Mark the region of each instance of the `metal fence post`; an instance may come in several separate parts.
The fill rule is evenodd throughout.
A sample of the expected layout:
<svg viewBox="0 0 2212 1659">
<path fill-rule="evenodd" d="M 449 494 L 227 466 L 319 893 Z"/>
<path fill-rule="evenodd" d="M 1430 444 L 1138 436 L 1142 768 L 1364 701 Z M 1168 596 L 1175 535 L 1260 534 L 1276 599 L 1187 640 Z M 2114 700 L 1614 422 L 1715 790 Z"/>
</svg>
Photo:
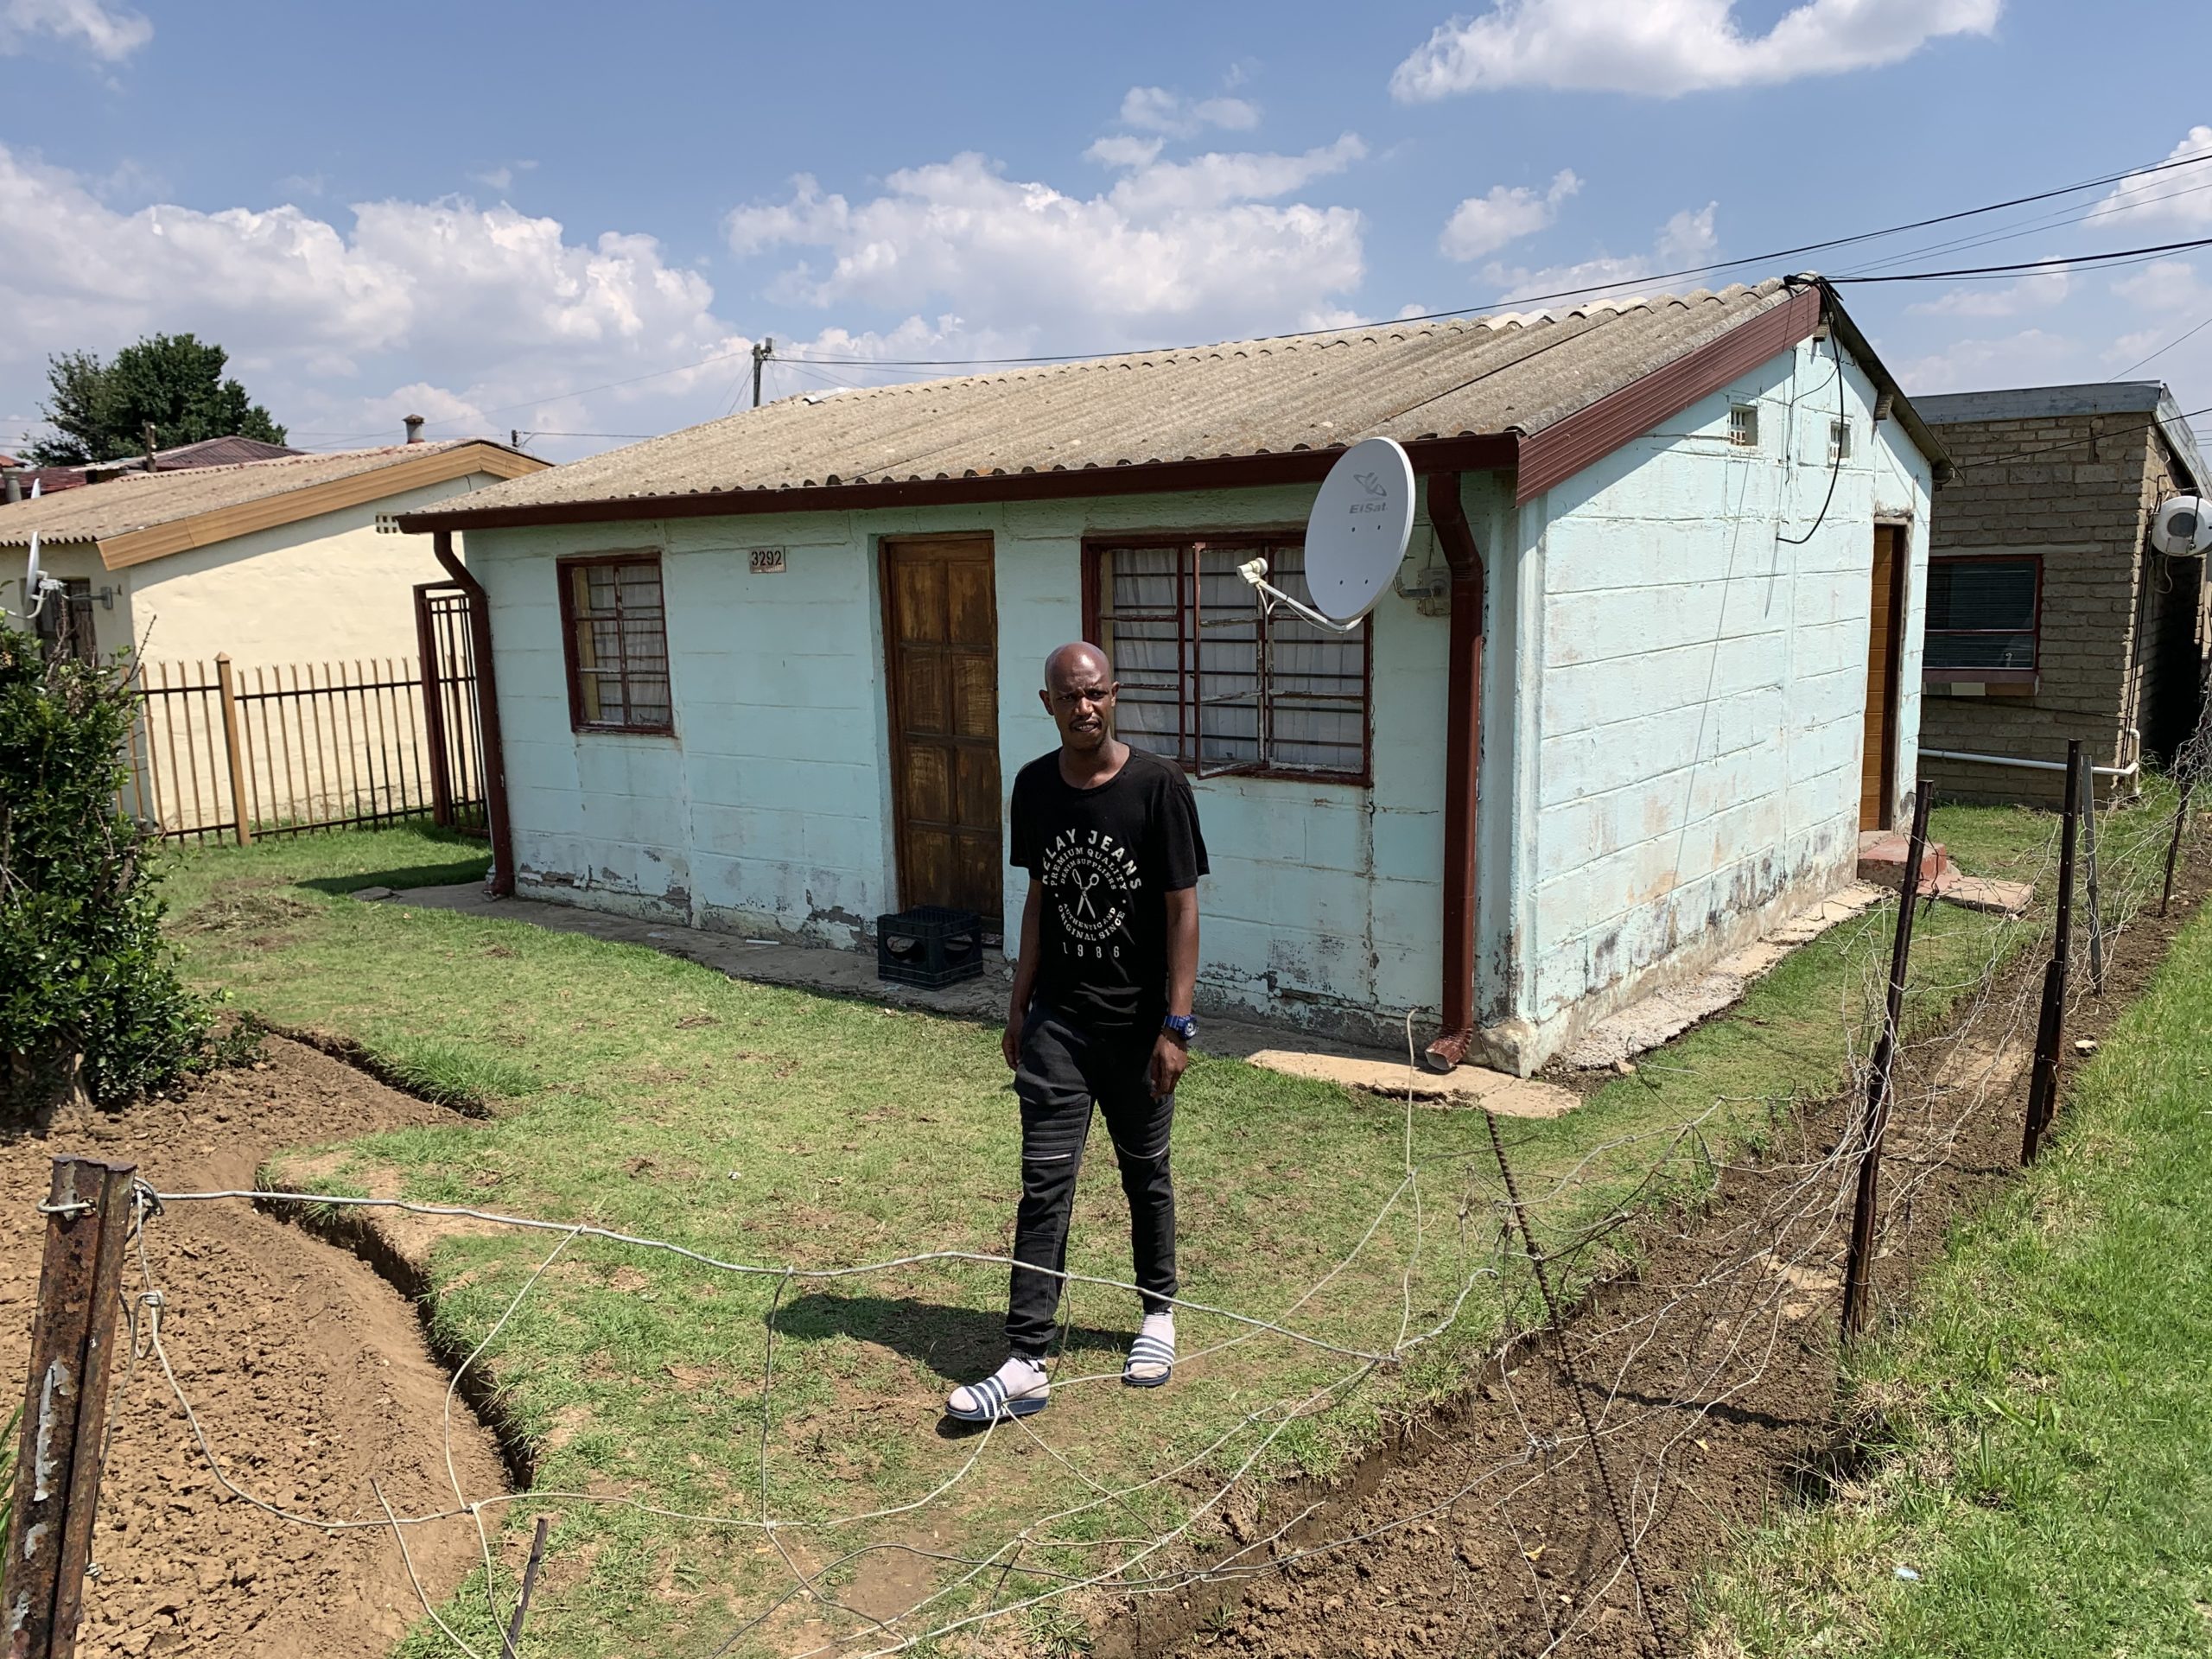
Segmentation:
<svg viewBox="0 0 2212 1659">
<path fill-rule="evenodd" d="M 2187 822 L 2195 776 L 2191 773 L 2183 776 L 2172 831 L 2166 853 L 2159 915 L 2163 918 L 2168 915 L 2171 899 L 2178 852 Z"/>
<path fill-rule="evenodd" d="M 41 1207 L 48 1222 L 18 1449 L 9 1542 L 0 1586 L 9 1659 L 70 1659 L 75 1646 L 99 1496 L 118 1289 L 129 1231 L 134 1166 L 59 1156 L 54 1161 L 49 1198 Z"/>
<path fill-rule="evenodd" d="M 227 653 L 218 653 L 216 664 L 237 845 L 251 845 L 250 812 L 245 772 L 245 760 L 232 664 Z"/>
<path fill-rule="evenodd" d="M 2086 863 L 2086 882 L 2092 994 L 2101 996 L 2104 976 L 2104 952 L 2101 931 L 2101 899 L 2096 835 L 2098 810 L 2094 772 L 2085 753 L 2080 760 L 2082 849 Z"/>
<path fill-rule="evenodd" d="M 2069 976 L 2076 830 L 2080 808 L 2081 745 L 2078 740 L 2069 742 L 2053 952 L 2045 976 L 2032 1074 L 2024 1128 L 2022 1163 L 2032 1162 L 2055 1111 Z"/>
<path fill-rule="evenodd" d="M 1841 1327 L 1845 1337 L 1855 1336 L 1863 1329 L 1866 1317 L 1878 1191 L 1879 1167 L 1889 1113 L 1903 996 L 1907 979 L 1930 804 L 1930 792 L 1924 780 L 1916 780 L 1915 809 L 1899 903 L 1883 1027 L 1872 1056 L 1864 1114 L 1853 1219 L 1847 1261 Z"/>
</svg>

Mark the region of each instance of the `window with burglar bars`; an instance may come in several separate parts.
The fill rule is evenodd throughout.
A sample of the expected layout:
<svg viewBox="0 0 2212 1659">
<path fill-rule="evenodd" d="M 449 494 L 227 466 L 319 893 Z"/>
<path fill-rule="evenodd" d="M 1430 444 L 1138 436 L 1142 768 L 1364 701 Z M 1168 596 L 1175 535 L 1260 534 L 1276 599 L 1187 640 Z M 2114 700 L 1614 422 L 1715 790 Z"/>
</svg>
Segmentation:
<svg viewBox="0 0 2212 1659">
<path fill-rule="evenodd" d="M 2037 668 L 2041 562 L 2037 556 L 1937 556 L 1929 560 L 1923 657 L 1923 677 L 1935 679 L 2033 682 Z"/>
<path fill-rule="evenodd" d="M 1203 774 L 1234 771 L 1365 781 L 1368 769 L 1369 686 L 1368 629 L 1341 636 L 1315 627 L 1284 609 L 1264 613 L 1258 592 L 1238 575 L 1236 568 L 1256 555 L 1267 558 L 1271 582 L 1307 603 L 1303 546 L 1299 541 L 1212 540 L 1092 547 L 1100 634 L 1121 684 L 1116 728 L 1126 741 L 1176 759 Z"/>
<path fill-rule="evenodd" d="M 665 734 L 673 729 L 660 563 L 657 554 L 569 559 L 561 563 L 561 595 L 573 725 L 578 728 Z"/>
<path fill-rule="evenodd" d="M 41 607 L 35 623 L 36 632 L 51 653 L 58 653 L 87 664 L 97 660 L 90 579 L 66 579 L 61 591 L 50 594 Z"/>
</svg>

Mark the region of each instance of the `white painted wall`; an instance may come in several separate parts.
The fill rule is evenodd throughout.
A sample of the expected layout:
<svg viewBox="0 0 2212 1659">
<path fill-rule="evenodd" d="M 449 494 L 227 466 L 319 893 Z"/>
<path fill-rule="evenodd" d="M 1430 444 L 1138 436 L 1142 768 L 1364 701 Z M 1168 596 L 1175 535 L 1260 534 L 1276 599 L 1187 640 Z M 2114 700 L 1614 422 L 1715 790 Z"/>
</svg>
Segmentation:
<svg viewBox="0 0 2212 1659">
<path fill-rule="evenodd" d="M 1929 502 L 1929 466 L 1892 423 L 1873 429 L 1872 384 L 1846 356 L 1840 388 L 1827 342 L 1807 342 L 1522 508 L 1516 719 L 1525 875 L 1511 896 L 1518 937 L 1510 1016 L 1497 1041 L 1524 1064 L 1537 1062 L 1662 968 L 1694 971 L 1848 877 L 1855 862 L 1875 516 L 1909 519 L 1907 653 L 1901 670 L 1900 750 L 1915 753 Z M 1730 404 L 1747 400 L 1759 405 L 1760 445 L 1741 449 L 1728 443 Z M 1829 463 L 1828 430 L 1841 394 L 1853 427 L 1854 452 L 1839 471 Z M 1898 766 L 1901 795 L 1910 791 L 1910 760 Z"/>
<path fill-rule="evenodd" d="M 1099 501 L 477 532 L 471 565 L 491 594 L 519 884 L 525 891 L 716 927 L 853 944 L 880 913 L 898 908 L 877 557 L 883 537 L 946 531 L 987 532 L 996 548 L 1002 782 L 1057 741 L 1035 692 L 1046 653 L 1082 633 L 1081 550 L 1084 535 L 1302 523 L 1311 490 L 1266 490 Z M 1290 1016 L 1390 1027 L 1409 1005 L 1434 1005 L 1440 963 L 1442 673 L 1448 622 L 1393 598 L 1376 613 L 1373 788 L 1277 779 L 1202 779 L 1195 785 L 1214 872 L 1202 891 L 1207 1001 Z M 669 739 L 570 731 L 552 559 L 565 554 L 648 546 L 662 549 L 677 734 Z M 758 545 L 787 549 L 784 574 L 753 576 L 746 554 Z M 1007 869 L 1005 922 L 1010 935 L 1026 896 L 1026 875 Z M 1431 556 L 1425 523 L 1408 561 L 1415 569 Z"/>
<path fill-rule="evenodd" d="M 1891 430 L 1872 439 L 1864 377 L 1847 370 L 1859 443 L 1820 532 L 1796 550 L 1776 541 L 1810 524 L 1827 482 L 1826 421 L 1835 407 L 1826 346 L 1779 359 L 1741 389 L 1761 397 L 1764 446 L 1755 457 L 1727 450 L 1724 395 L 1518 511 L 1500 478 L 1470 477 L 1465 505 L 1490 566 L 1478 898 L 1478 1011 L 1509 1063 L 1529 1066 L 1652 968 L 1693 961 L 1762 925 L 1790 895 L 1840 880 L 1853 861 L 1872 512 L 1891 510 L 1913 522 L 1905 748 L 1914 744 L 1928 468 Z M 1034 693 L 1046 653 L 1081 632 L 1081 544 L 1085 534 L 1247 529 L 1303 522 L 1313 491 L 1288 488 L 1115 499 L 477 531 L 470 563 L 491 594 L 519 887 L 524 893 L 719 928 L 855 944 L 879 914 L 897 908 L 877 557 L 882 537 L 942 531 L 988 533 L 996 550 L 1002 783 L 1055 740 Z M 1409 1007 L 1434 1010 L 1440 993 L 1446 620 L 1392 596 L 1374 613 L 1373 786 L 1220 778 L 1195 784 L 1214 873 L 1201 888 L 1205 1001 L 1392 1039 Z M 663 550 L 677 735 L 661 738 L 570 731 L 553 559 L 567 554 L 646 547 Z M 1406 575 L 1440 562 L 1425 519 L 1417 526 Z M 785 547 L 783 575 L 749 575 L 747 549 Z M 1007 871 L 1006 922 L 1019 917 L 1026 877 Z"/>
</svg>

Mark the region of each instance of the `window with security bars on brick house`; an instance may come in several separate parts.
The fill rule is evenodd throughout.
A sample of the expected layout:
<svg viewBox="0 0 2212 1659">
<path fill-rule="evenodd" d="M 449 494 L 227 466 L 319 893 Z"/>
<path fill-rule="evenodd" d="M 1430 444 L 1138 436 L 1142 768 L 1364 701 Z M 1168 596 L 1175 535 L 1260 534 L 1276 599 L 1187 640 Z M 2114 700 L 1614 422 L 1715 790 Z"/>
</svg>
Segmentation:
<svg viewBox="0 0 2212 1659">
<path fill-rule="evenodd" d="M 2032 681 L 2037 670 L 2041 561 L 2037 557 L 1938 556 L 1929 559 L 1923 652 L 1924 677 L 1941 680 Z"/>
<path fill-rule="evenodd" d="M 561 598 L 572 723 L 576 728 L 664 734 L 672 730 L 672 709 L 660 564 L 658 554 L 627 554 L 563 560 L 560 566 Z"/>
<path fill-rule="evenodd" d="M 1122 686 L 1116 716 L 1118 734 L 1129 743 L 1172 757 L 1202 774 L 1236 772 L 1364 782 L 1369 772 L 1370 686 L 1368 627 L 1346 636 L 1327 633 L 1284 610 L 1263 612 L 1257 592 L 1237 575 L 1237 567 L 1258 554 L 1267 559 L 1272 582 L 1308 603 L 1302 543 L 1248 537 L 1089 546 L 1099 632 Z"/>
</svg>

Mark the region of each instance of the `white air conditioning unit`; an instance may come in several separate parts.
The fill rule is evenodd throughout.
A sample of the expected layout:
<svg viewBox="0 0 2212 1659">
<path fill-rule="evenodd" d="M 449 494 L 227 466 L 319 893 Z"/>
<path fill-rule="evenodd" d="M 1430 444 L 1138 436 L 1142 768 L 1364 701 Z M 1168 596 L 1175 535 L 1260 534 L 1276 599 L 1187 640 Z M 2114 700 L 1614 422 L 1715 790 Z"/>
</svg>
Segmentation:
<svg viewBox="0 0 2212 1659">
<path fill-rule="evenodd" d="M 2169 556 L 2186 557 L 2202 555 L 2212 545 L 2212 512 L 2202 497 L 2181 494 L 2161 502 L 2153 512 L 2150 531 L 2150 541 L 2156 550 Z"/>
</svg>

